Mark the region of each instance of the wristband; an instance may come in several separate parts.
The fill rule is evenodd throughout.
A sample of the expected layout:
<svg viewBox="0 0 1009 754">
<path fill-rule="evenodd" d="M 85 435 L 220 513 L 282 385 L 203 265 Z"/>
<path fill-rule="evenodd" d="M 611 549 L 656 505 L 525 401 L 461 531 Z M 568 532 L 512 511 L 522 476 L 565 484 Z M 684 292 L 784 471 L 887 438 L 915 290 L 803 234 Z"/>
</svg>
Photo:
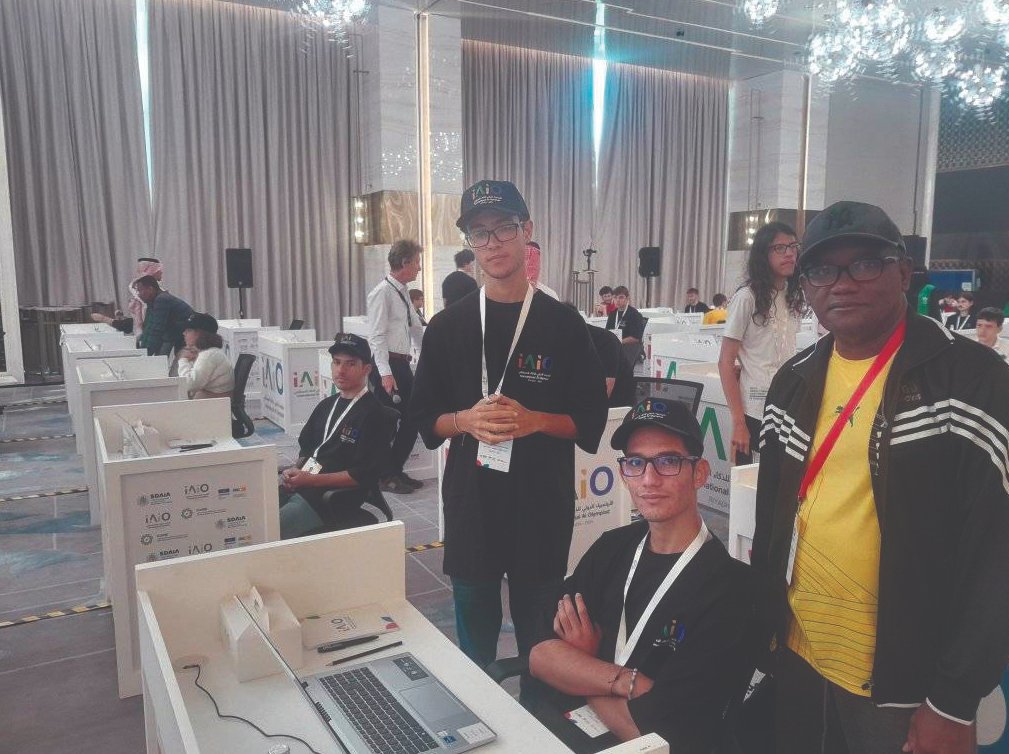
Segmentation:
<svg viewBox="0 0 1009 754">
<path fill-rule="evenodd" d="M 459 426 L 457 419 L 458 411 L 453 412 L 453 419 L 454 427 L 457 433 L 462 434 L 462 431 Z"/>
<path fill-rule="evenodd" d="M 627 696 L 627 700 L 631 701 L 632 699 L 638 673 L 638 668 L 631 669 L 631 677 L 628 690 Z"/>
</svg>

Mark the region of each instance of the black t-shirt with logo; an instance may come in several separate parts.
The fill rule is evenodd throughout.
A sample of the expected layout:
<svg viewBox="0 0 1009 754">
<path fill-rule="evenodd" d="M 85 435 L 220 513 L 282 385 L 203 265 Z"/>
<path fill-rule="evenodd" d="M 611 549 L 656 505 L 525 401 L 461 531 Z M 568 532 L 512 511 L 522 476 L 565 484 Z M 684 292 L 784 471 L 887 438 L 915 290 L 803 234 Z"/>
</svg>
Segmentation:
<svg viewBox="0 0 1009 754">
<path fill-rule="evenodd" d="M 641 733 L 656 732 L 670 743 L 670 751 L 689 753 L 710 751 L 721 725 L 721 715 L 732 694 L 741 690 L 752 668 L 747 647 L 752 641 L 753 598 L 749 566 L 731 558 L 720 541 L 712 537 L 681 573 L 651 615 L 626 665 L 637 669 L 655 682 L 651 691 L 632 700 L 628 707 Z M 639 522 L 604 533 L 589 549 L 563 587 L 567 594 L 581 593 L 592 620 L 602 627 L 602 638 L 597 657 L 613 663 L 626 580 L 638 545 L 648 531 L 647 522 Z M 680 556 L 652 554 L 646 546 L 630 586 L 627 603 L 628 635 L 632 633 L 647 604 Z M 585 701 L 558 694 L 552 700 L 566 711 L 581 705 Z M 539 640 L 554 639 L 551 617 L 541 623 Z"/>
<path fill-rule="evenodd" d="M 645 319 L 636 308 L 628 305 L 625 311 L 615 310 L 607 315 L 606 330 L 621 329 L 621 338 L 632 337 L 642 341 L 644 335 L 644 331 L 647 323 Z"/>
<path fill-rule="evenodd" d="M 359 485 L 340 499 L 349 501 L 350 497 L 363 503 L 367 489 L 377 482 L 382 468 L 389 456 L 391 443 L 396 429 L 395 424 L 371 392 L 367 392 L 356 403 L 335 433 L 316 455 L 316 449 L 325 437 L 328 419 L 334 403 L 338 403 L 333 415 L 333 423 L 338 419 L 351 400 L 336 395 L 327 397 L 316 406 L 299 435 L 300 456 L 306 458 L 314 456 L 322 467 L 322 473 L 348 472 Z M 307 489 L 298 492 L 315 504 L 321 498 L 323 490 Z"/>
<path fill-rule="evenodd" d="M 574 445 L 594 453 L 605 425 L 607 410 L 603 370 L 581 315 L 537 291 L 524 329 L 506 372 L 505 361 L 522 305 L 488 301 L 486 342 L 489 391 L 493 392 L 505 370 L 502 393 L 531 410 L 571 416 L 578 430 L 578 441 L 560 439 L 537 433 L 514 441 L 509 473 L 490 471 L 476 467 L 478 440 L 466 434 L 452 439 L 442 486 L 445 522 L 445 574 L 470 579 L 495 579 L 508 572 L 510 578 L 537 583 L 564 576 L 573 526 L 574 504 Z M 437 448 L 444 440 L 434 434 L 434 423 L 440 415 L 471 408 L 481 397 L 481 338 L 479 296 L 469 296 L 433 317 L 425 333 L 410 411 L 428 448 Z"/>
</svg>

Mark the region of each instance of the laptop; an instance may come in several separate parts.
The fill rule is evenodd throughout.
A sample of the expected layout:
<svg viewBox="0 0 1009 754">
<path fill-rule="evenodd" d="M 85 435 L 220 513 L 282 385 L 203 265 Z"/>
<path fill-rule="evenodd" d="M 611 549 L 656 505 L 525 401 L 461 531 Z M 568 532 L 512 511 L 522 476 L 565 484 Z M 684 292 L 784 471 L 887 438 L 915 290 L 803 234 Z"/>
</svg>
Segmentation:
<svg viewBox="0 0 1009 754">
<path fill-rule="evenodd" d="M 349 754 L 418 754 L 429 751 L 459 753 L 469 751 L 496 739 L 496 734 L 459 700 L 409 652 L 317 671 L 299 679 L 239 596 L 239 602 L 285 671 L 307 698 L 343 750 Z"/>
</svg>

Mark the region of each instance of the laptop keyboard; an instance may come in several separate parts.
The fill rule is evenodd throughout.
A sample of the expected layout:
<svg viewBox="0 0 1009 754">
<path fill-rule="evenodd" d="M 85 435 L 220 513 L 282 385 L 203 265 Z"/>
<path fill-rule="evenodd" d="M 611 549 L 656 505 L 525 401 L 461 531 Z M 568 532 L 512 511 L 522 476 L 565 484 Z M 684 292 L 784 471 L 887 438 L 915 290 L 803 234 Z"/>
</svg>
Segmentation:
<svg viewBox="0 0 1009 754">
<path fill-rule="evenodd" d="M 337 674 L 320 677 L 319 680 L 363 739 L 375 754 L 417 754 L 439 748 L 438 744 L 377 678 L 369 668 L 364 667 Z"/>
</svg>

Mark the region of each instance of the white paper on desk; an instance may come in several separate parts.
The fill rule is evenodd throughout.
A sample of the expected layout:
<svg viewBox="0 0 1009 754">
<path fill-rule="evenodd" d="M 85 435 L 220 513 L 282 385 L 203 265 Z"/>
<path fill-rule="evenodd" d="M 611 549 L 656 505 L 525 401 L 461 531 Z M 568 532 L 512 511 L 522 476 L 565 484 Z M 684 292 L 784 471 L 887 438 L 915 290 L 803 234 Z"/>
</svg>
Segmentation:
<svg viewBox="0 0 1009 754">
<path fill-rule="evenodd" d="M 354 609 L 337 611 L 321 615 L 308 616 L 302 620 L 302 643 L 304 648 L 312 649 L 329 642 L 348 640 L 366 636 L 375 636 L 399 630 L 399 626 L 382 606 L 375 604 Z"/>
<path fill-rule="evenodd" d="M 501 472 L 505 473 L 509 472 L 513 441 L 507 440 L 493 445 L 480 442 L 478 448 L 476 462 L 479 467 Z"/>
<path fill-rule="evenodd" d="M 587 704 L 581 707 L 565 713 L 565 717 L 573 723 L 583 732 L 592 738 L 596 738 L 609 732 L 609 729 L 590 706 Z"/>
</svg>

